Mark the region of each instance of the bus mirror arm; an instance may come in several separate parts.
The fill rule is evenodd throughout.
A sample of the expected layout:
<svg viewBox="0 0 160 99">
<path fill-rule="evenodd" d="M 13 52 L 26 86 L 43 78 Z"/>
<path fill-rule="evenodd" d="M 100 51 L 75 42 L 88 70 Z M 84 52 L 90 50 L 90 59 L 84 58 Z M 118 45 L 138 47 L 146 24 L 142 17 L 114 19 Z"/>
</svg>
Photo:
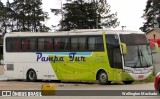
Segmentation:
<svg viewBox="0 0 160 99">
<path fill-rule="evenodd" d="M 127 48 L 125 43 L 120 42 L 119 44 L 121 45 L 122 49 L 122 54 L 125 55 L 127 54 Z"/>
</svg>

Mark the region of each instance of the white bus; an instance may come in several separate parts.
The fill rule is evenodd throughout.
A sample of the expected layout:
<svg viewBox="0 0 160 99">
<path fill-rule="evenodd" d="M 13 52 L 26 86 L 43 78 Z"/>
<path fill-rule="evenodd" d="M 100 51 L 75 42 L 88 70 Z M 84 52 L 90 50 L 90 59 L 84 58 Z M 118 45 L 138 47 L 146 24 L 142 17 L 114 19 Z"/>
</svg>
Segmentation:
<svg viewBox="0 0 160 99">
<path fill-rule="evenodd" d="M 113 81 L 121 81 L 126 84 L 130 84 L 135 80 L 142 80 L 146 79 L 151 75 L 153 71 L 151 51 L 150 48 L 149 43 L 144 33 L 135 31 L 129 31 L 107 30 L 94 30 L 91 29 L 87 30 L 78 30 L 61 32 L 47 33 L 18 32 L 10 33 L 5 34 L 4 39 L 4 71 L 5 75 L 11 79 L 25 79 L 29 81 L 44 80 L 64 80 L 93 81 L 98 80 L 100 84 L 107 84 Z"/>
</svg>

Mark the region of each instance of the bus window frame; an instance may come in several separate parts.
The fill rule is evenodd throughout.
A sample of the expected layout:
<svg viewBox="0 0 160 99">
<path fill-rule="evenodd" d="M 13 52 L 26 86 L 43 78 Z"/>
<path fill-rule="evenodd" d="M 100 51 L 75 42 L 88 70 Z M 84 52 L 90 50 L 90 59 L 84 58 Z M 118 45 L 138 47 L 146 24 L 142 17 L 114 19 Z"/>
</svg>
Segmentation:
<svg viewBox="0 0 160 99">
<path fill-rule="evenodd" d="M 21 50 L 20 48 L 21 52 L 36 52 L 38 48 L 37 41 L 38 43 L 37 37 L 20 37 L 21 41 Z M 35 50 L 31 50 L 25 51 L 22 50 L 22 40 L 27 38 L 32 39 L 33 39 L 37 40 L 35 42 Z"/>
<path fill-rule="evenodd" d="M 5 40 L 6 45 L 5 43 L 5 48 L 6 50 L 5 51 L 9 53 L 16 52 L 21 52 L 21 38 L 19 37 L 6 37 Z M 11 39 L 15 39 L 16 38 L 20 40 L 19 47 L 19 51 L 17 50 L 13 51 L 15 50 L 11 50 L 9 52 L 7 46 L 8 44 L 7 45 L 8 41 L 6 40 Z"/>
<path fill-rule="evenodd" d="M 66 36 L 68 37 L 64 36 L 43 36 L 45 37 L 41 36 L 28 36 L 24 37 L 26 36 L 18 37 L 6 37 L 5 42 L 6 40 L 6 46 L 7 44 L 7 39 L 18 38 L 20 41 L 20 50 L 18 51 L 7 51 L 7 45 L 6 48 L 6 52 L 52 52 L 50 51 L 59 52 L 76 52 L 74 51 L 79 52 L 102 52 L 106 51 L 104 49 L 105 46 L 104 45 L 103 35 L 77 35 L 75 36 Z M 83 39 L 83 36 L 86 40 L 85 49 L 83 50 L 78 50 L 80 49 L 76 50 L 72 50 L 71 47 L 71 38 L 73 37 L 77 37 L 78 39 L 82 37 Z M 102 49 L 98 50 L 97 49 L 93 50 L 89 50 L 88 47 L 89 44 L 88 43 L 89 37 L 101 37 L 102 41 Z M 52 40 L 52 50 L 39 50 L 38 47 L 38 39 L 42 39 L 40 38 L 51 38 Z M 54 50 L 54 38 L 68 38 L 68 40 L 67 49 L 65 50 Z M 31 50 L 25 51 L 22 50 L 22 40 L 24 39 L 28 39 L 26 38 L 31 39 L 36 39 L 35 50 Z"/>
</svg>

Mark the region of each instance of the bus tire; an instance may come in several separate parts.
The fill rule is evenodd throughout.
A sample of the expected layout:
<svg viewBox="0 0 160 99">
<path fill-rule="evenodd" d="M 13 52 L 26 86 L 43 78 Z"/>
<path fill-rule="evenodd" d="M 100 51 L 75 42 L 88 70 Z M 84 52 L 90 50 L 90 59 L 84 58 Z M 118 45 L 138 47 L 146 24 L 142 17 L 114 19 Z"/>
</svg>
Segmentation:
<svg viewBox="0 0 160 99">
<path fill-rule="evenodd" d="M 99 84 L 103 85 L 107 85 L 109 83 L 108 78 L 108 77 L 107 73 L 103 70 L 99 72 L 97 78 L 99 82 Z"/>
<path fill-rule="evenodd" d="M 35 82 L 37 80 L 37 76 L 35 71 L 33 69 L 29 69 L 27 73 L 27 81 L 31 82 Z"/>
<path fill-rule="evenodd" d="M 124 84 L 132 84 L 134 82 L 132 81 L 123 81 Z"/>
</svg>

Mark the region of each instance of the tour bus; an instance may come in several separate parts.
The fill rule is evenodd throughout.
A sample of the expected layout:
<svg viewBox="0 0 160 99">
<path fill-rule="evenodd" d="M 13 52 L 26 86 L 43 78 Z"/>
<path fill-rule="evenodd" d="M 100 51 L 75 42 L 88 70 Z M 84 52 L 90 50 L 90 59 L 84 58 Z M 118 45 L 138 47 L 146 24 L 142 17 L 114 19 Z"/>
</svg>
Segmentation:
<svg viewBox="0 0 160 99">
<path fill-rule="evenodd" d="M 47 80 L 80 81 L 99 81 L 100 84 L 108 84 L 112 81 L 120 81 L 126 84 L 130 84 L 136 80 L 143 80 L 149 77 L 153 72 L 152 58 L 149 43 L 146 36 L 143 32 L 118 30 L 111 30 L 88 29 L 84 30 L 77 30 L 56 32 L 50 33 L 18 32 L 14 32 L 5 34 L 4 39 L 4 72 L 5 76 L 11 79 L 32 81 L 41 80 Z"/>
</svg>

